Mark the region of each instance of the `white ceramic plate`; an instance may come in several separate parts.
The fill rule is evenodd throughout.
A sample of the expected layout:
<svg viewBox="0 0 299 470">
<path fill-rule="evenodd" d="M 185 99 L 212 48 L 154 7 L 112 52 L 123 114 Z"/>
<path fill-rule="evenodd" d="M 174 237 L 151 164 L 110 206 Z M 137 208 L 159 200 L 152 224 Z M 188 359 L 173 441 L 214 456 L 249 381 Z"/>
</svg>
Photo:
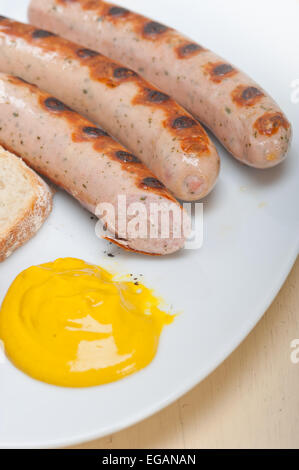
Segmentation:
<svg viewBox="0 0 299 470">
<path fill-rule="evenodd" d="M 16 369 L 7 361 L 0 366 L 0 447 L 25 447 L 62 446 L 106 435 L 139 421 L 169 404 L 199 382 L 227 357 L 253 328 L 274 298 L 289 272 L 298 253 L 299 103 L 292 102 L 292 82 L 299 79 L 299 64 L 298 60 L 299 40 L 298 31 L 299 1 L 290 0 L 282 5 L 280 0 L 252 0 L 246 3 L 235 0 L 183 0 L 124 0 L 120 3 L 176 27 L 201 43 L 221 54 L 254 77 L 280 104 L 293 124 L 294 140 L 288 160 L 282 165 L 271 170 L 259 171 L 245 167 L 235 161 L 218 145 L 222 160 L 221 176 L 216 188 L 206 201 L 204 213 L 204 247 L 197 251 L 187 250 L 168 258 L 151 258 L 119 252 L 113 260 L 102 253 L 108 246 L 94 236 L 94 220 L 76 202 L 62 192 L 56 193 L 53 213 L 39 234 L 0 266 L 0 302 L 14 277 L 22 270 L 32 265 L 67 256 L 79 257 L 90 262 L 113 267 L 122 272 L 144 273 L 147 284 L 153 287 L 182 314 L 163 333 L 157 357 L 146 369 L 124 380 L 105 386 L 79 390 L 55 387 L 34 381 Z M 27 0 L 1 0 L 1 13 L 22 20 L 26 18 Z"/>
</svg>

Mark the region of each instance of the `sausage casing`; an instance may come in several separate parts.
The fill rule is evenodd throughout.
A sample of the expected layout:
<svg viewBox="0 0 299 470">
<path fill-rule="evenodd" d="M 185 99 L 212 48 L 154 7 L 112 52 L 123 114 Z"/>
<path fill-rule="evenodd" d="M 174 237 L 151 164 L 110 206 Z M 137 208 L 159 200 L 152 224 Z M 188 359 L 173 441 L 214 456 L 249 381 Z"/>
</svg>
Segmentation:
<svg viewBox="0 0 299 470">
<path fill-rule="evenodd" d="M 100 125 L 142 160 L 176 197 L 187 201 L 195 200 L 206 195 L 214 185 L 219 171 L 219 158 L 216 150 L 206 132 L 198 122 L 171 98 L 144 80 L 133 71 L 92 50 L 83 47 L 43 30 L 3 18 L 0 21 L 0 71 L 20 76 L 53 94 L 74 109 Z"/>
<path fill-rule="evenodd" d="M 0 144 L 20 156 L 30 166 L 70 193 L 86 208 L 97 215 L 99 204 L 110 204 L 114 209 L 115 218 L 106 219 L 107 227 L 107 238 L 127 249 L 152 254 L 167 254 L 176 251 L 183 246 L 185 233 L 183 229 L 184 223 L 189 224 L 184 217 L 182 208 L 166 189 L 143 164 L 140 160 L 111 138 L 106 132 L 75 112 L 56 98 L 19 78 L 0 73 Z M 144 221 L 148 225 L 144 237 L 130 237 L 129 224 L 133 217 L 127 217 L 120 214 L 118 210 L 119 196 L 125 196 L 126 209 L 133 203 L 141 203 L 146 210 Z M 149 209 L 152 203 L 158 209 L 170 212 L 170 217 L 174 208 L 180 215 L 180 220 L 176 218 L 170 228 L 168 237 L 161 236 L 163 226 L 158 226 L 156 234 L 152 238 L 149 228 L 151 222 Z M 125 224 L 127 239 L 117 237 L 119 224 Z M 115 235 L 116 239 L 109 237 L 109 230 Z M 181 224 L 179 232 L 175 224 Z M 122 221 L 117 217 L 125 217 Z"/>
<path fill-rule="evenodd" d="M 274 166 L 283 160 L 287 153 L 291 138 L 291 126 L 284 114 L 272 98 L 250 78 L 225 60 L 171 28 L 121 7 L 102 1 L 92 0 L 31 0 L 29 15 L 31 22 L 51 30 L 103 53 L 116 60 L 120 60 L 128 66 L 141 72 L 144 77 L 171 95 L 203 123 L 207 125 L 229 151 L 239 160 L 248 165 L 258 168 L 266 168 Z"/>
</svg>

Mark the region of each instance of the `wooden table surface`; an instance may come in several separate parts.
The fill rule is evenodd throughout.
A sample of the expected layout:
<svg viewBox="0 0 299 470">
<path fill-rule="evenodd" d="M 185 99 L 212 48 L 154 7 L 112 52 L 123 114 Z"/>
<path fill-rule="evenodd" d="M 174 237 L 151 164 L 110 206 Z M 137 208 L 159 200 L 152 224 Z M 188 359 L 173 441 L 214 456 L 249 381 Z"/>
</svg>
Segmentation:
<svg viewBox="0 0 299 470">
<path fill-rule="evenodd" d="M 120 448 L 134 449 L 139 448 L 153 449 L 158 448 L 291 448 L 299 448 L 299 363 L 295 364 L 291 361 L 291 341 L 299 337 L 299 257 L 286 282 L 270 308 L 256 327 L 247 338 L 219 368 L 200 384 L 173 404 L 145 421 L 112 435 L 95 441 L 75 446 L 75 448 L 113 449 Z"/>
</svg>

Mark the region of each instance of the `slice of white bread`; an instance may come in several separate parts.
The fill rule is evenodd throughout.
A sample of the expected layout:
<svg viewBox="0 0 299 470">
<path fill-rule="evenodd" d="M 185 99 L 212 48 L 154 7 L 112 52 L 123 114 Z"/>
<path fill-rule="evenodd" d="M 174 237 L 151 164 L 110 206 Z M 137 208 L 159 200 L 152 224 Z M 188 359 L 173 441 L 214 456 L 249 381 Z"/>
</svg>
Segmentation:
<svg viewBox="0 0 299 470">
<path fill-rule="evenodd" d="M 40 228 L 52 209 L 52 192 L 46 183 L 18 157 L 0 147 L 0 262 L 6 258 L 16 249 L 22 245 L 32 237 Z"/>
</svg>

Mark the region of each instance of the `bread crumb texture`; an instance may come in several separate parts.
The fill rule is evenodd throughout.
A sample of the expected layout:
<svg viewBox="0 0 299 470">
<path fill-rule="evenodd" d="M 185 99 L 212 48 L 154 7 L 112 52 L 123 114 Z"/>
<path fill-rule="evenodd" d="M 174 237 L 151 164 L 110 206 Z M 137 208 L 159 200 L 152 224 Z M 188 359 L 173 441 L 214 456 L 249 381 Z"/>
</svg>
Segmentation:
<svg viewBox="0 0 299 470">
<path fill-rule="evenodd" d="M 47 184 L 18 157 L 0 147 L 0 262 L 5 259 L 16 249 L 22 245 L 32 237 L 39 229 L 49 214 L 52 207 L 52 194 Z"/>
</svg>

